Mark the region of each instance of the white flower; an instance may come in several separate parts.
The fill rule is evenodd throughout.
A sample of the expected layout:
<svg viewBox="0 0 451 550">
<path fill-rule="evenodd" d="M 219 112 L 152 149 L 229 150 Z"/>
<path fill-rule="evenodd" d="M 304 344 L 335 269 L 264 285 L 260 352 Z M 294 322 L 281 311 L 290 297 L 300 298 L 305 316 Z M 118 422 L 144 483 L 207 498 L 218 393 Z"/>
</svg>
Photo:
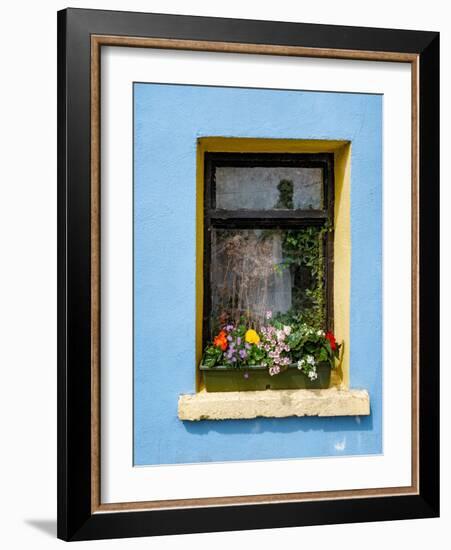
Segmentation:
<svg viewBox="0 0 451 550">
<path fill-rule="evenodd" d="M 266 315 L 265 315 L 267 320 L 271 319 L 272 317 L 272 311 L 268 310 L 266 313 Z"/>
<path fill-rule="evenodd" d="M 278 341 L 281 341 L 285 340 L 286 334 L 283 330 L 277 330 L 276 332 L 276 336 Z"/>
<path fill-rule="evenodd" d="M 284 325 L 283 330 L 286 335 L 290 335 L 292 330 L 291 326 L 287 325 Z"/>
<path fill-rule="evenodd" d="M 311 355 L 307 355 L 306 360 L 306 361 L 309 365 L 314 366 L 315 364 L 315 360 L 313 356 Z"/>
<path fill-rule="evenodd" d="M 297 362 L 297 367 L 298 369 L 302 369 L 304 365 L 304 360 L 302 359 Z"/>
<path fill-rule="evenodd" d="M 317 379 L 318 376 L 316 371 L 316 367 L 313 368 L 313 369 L 308 372 L 308 376 L 310 380 L 314 380 Z"/>
<path fill-rule="evenodd" d="M 317 336 L 324 336 L 325 334 L 323 330 L 318 330 L 317 332 Z"/>
</svg>

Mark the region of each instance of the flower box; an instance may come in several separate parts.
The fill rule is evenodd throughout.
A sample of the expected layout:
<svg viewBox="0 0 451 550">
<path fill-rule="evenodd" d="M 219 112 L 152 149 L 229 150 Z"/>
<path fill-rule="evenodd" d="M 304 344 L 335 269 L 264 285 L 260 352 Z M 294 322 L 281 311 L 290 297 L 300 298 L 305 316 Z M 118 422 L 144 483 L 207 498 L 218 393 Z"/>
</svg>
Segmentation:
<svg viewBox="0 0 451 550">
<path fill-rule="evenodd" d="M 331 365 L 327 362 L 317 364 L 317 378 L 312 380 L 298 368 L 296 364 L 289 365 L 287 368 L 278 374 L 271 376 L 268 371 L 268 368 L 260 365 L 237 368 L 225 366 L 221 366 L 207 367 L 203 365 L 199 367 L 203 375 L 204 386 L 207 392 L 254 391 L 262 390 L 301 389 L 327 389 L 330 385 Z"/>
</svg>

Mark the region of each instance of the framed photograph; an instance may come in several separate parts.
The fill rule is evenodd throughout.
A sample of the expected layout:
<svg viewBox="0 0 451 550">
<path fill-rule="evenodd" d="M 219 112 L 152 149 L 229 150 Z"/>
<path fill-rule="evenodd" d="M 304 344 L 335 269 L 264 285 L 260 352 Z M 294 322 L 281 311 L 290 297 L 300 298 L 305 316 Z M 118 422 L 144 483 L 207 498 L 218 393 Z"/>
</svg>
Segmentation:
<svg viewBox="0 0 451 550">
<path fill-rule="evenodd" d="M 68 9 L 58 13 L 58 185 L 59 200 L 58 535 L 64 541 L 432 517 L 439 515 L 439 245 L 439 34 L 431 32 L 91 10 Z"/>
</svg>

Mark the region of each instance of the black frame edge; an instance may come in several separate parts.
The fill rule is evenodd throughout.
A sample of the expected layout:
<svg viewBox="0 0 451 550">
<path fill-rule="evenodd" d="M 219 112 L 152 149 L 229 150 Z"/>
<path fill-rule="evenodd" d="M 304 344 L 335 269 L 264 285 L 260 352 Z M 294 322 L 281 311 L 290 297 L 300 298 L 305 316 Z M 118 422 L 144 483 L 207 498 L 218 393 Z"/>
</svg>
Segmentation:
<svg viewBox="0 0 451 550">
<path fill-rule="evenodd" d="M 440 346 L 439 323 L 440 304 L 439 293 L 440 275 L 439 271 L 440 235 L 440 212 L 439 207 L 440 185 L 440 104 L 439 72 L 440 68 L 440 37 L 438 32 L 420 56 L 419 157 L 420 161 L 419 186 L 419 204 L 420 208 L 419 225 L 420 270 L 419 279 L 420 327 L 420 358 L 419 363 L 423 368 L 423 374 L 420 367 L 420 410 L 419 414 L 420 436 L 420 493 L 438 518 L 440 507 L 440 486 L 439 482 L 440 456 L 440 426 L 439 422 L 440 398 L 439 384 L 440 376 Z M 424 375 L 427 367 L 428 375 Z M 422 211 L 430 214 L 421 214 Z"/>
<path fill-rule="evenodd" d="M 86 35 L 87 29 L 81 28 L 74 19 L 72 10 L 62 10 L 57 13 L 57 35 L 58 51 L 57 68 L 58 104 L 57 108 L 58 130 L 58 146 L 57 150 L 58 170 L 58 362 L 57 403 L 58 412 L 57 536 L 64 540 L 71 540 L 80 527 L 91 518 L 91 449 L 90 344 L 90 113 L 89 60 L 90 44 L 85 44 L 84 54 L 89 54 L 83 58 L 83 49 L 80 39 Z M 79 95 L 76 86 L 87 89 Z"/>
<path fill-rule="evenodd" d="M 57 137 L 57 156 L 58 160 L 57 175 L 58 182 L 57 193 L 57 254 L 58 258 L 57 289 L 58 296 L 57 305 L 57 336 L 58 348 L 57 352 L 58 362 L 57 394 L 58 399 L 57 408 L 57 427 L 58 449 L 57 474 L 57 537 L 67 540 L 67 495 L 66 472 L 68 467 L 66 445 L 68 435 L 65 424 L 66 412 L 65 390 L 66 386 L 66 364 L 65 360 L 66 350 L 65 324 L 66 320 L 65 286 L 66 274 L 66 242 L 65 238 L 66 206 L 65 180 L 66 166 L 65 160 L 66 140 L 66 121 L 65 96 L 66 92 L 65 75 L 65 65 L 66 47 L 65 43 L 66 29 L 66 12 L 58 12 L 57 23 Z"/>
<path fill-rule="evenodd" d="M 307 503 L 298 503 L 260 504 L 245 506 L 212 507 L 175 510 L 120 512 L 95 514 L 72 536 L 71 541 L 92 540 L 110 538 L 130 538 L 135 537 L 234 531 L 305 526 L 415 519 L 434 518 L 436 514 L 429 504 L 420 496 L 401 496 L 397 497 L 385 497 L 328 501 L 329 506 L 325 507 L 325 501 L 315 501 Z"/>
<path fill-rule="evenodd" d="M 85 27 L 90 26 L 92 33 L 142 37 L 149 36 L 167 38 L 175 37 L 182 39 L 251 43 L 257 44 L 294 45 L 318 48 L 347 49 L 388 52 L 419 53 L 426 49 L 437 33 L 433 31 L 397 29 L 373 27 L 361 27 L 266 20 L 257 20 L 237 18 L 224 18 L 182 14 L 147 13 L 131 11 L 123 11 L 77 8 L 65 9 L 76 24 Z M 95 29 L 107 26 L 109 32 Z M 264 40 L 260 39 L 262 34 L 266 35 Z"/>
</svg>

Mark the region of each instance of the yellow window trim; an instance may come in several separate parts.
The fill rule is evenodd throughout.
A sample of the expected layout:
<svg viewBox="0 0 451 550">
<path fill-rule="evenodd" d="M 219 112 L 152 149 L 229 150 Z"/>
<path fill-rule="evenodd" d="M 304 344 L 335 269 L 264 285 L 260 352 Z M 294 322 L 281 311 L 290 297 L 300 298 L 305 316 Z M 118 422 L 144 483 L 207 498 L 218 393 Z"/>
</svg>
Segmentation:
<svg viewBox="0 0 451 550">
<path fill-rule="evenodd" d="M 204 200 L 204 152 L 278 153 L 334 153 L 335 186 L 334 237 L 334 330 L 337 340 L 344 342 L 342 359 L 332 378 L 333 385 L 341 384 L 349 388 L 350 326 L 351 243 L 350 196 L 350 175 L 351 145 L 349 141 L 337 140 L 316 140 L 210 137 L 202 137 L 197 140 L 196 217 L 196 387 L 199 391 L 201 384 L 198 367 L 202 354 L 203 281 L 203 266 L 204 244 L 203 240 Z"/>
</svg>

